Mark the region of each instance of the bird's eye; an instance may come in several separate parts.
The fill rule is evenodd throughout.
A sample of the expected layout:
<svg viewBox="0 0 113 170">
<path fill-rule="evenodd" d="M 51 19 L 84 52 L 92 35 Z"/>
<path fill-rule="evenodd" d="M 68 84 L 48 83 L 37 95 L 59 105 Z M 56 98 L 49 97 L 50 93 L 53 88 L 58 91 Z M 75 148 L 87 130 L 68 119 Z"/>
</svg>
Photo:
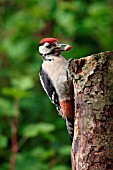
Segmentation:
<svg viewBox="0 0 113 170">
<path fill-rule="evenodd" d="M 45 46 L 48 48 L 51 48 L 51 45 L 49 44 Z"/>
</svg>

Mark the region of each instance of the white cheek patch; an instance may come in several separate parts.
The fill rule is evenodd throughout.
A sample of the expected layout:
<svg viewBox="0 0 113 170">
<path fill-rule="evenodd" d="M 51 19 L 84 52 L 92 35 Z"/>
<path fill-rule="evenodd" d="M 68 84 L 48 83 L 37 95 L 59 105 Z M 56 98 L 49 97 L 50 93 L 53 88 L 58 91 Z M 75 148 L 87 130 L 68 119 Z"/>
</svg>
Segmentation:
<svg viewBox="0 0 113 170">
<path fill-rule="evenodd" d="M 48 49 L 44 46 L 39 46 L 39 53 L 44 54 L 46 54 L 50 52 L 50 49 Z"/>
</svg>

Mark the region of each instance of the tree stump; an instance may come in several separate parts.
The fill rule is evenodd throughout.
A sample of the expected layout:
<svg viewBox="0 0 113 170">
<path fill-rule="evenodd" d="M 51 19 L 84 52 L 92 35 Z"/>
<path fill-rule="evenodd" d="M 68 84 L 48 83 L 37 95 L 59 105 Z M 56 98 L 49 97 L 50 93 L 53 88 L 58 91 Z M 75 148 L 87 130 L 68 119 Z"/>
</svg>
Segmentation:
<svg viewBox="0 0 113 170">
<path fill-rule="evenodd" d="M 72 170 L 113 170 L 113 51 L 109 52 L 105 52 L 97 54 L 92 55 L 78 60 L 72 59 L 69 61 L 69 65 L 68 70 L 70 76 L 72 77 L 74 86 L 75 112 L 74 133 L 74 137 L 72 145 L 71 155 L 72 165 Z"/>
</svg>

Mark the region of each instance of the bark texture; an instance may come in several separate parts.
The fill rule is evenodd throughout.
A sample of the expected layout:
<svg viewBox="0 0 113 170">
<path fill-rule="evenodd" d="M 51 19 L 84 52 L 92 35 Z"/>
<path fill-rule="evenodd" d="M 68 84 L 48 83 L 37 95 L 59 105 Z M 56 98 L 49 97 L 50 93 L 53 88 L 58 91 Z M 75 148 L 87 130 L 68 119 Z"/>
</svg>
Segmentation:
<svg viewBox="0 0 113 170">
<path fill-rule="evenodd" d="M 74 134 L 74 138 L 72 146 L 71 154 L 72 164 L 72 170 L 113 170 L 113 51 L 109 52 L 105 52 L 97 54 L 92 55 L 85 58 L 82 58 L 78 60 L 72 59 L 69 61 L 69 65 L 68 70 L 69 74 L 73 79 L 74 86 L 75 104 L 75 113 Z"/>
</svg>

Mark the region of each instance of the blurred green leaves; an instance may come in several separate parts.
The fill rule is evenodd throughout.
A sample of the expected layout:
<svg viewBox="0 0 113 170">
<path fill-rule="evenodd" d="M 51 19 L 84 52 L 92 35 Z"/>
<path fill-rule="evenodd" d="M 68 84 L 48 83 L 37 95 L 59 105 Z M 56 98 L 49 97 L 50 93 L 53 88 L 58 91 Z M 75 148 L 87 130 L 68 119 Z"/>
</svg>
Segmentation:
<svg viewBox="0 0 113 170">
<path fill-rule="evenodd" d="M 66 11 L 59 10 L 58 12 L 57 10 L 56 16 L 56 20 L 58 24 L 68 36 L 71 35 L 69 36 L 73 35 L 76 29 L 74 25 L 73 25 L 75 17 L 74 16 L 72 13 L 64 12 Z M 70 26 L 67 25 L 70 24 Z"/>
<path fill-rule="evenodd" d="M 62 165 L 59 165 L 58 167 L 58 165 L 51 170 L 68 170 L 69 167 L 66 167 Z"/>
<path fill-rule="evenodd" d="M 67 146 L 63 146 L 60 150 L 60 154 L 66 156 L 68 155 L 69 157 L 70 153 L 71 147 L 70 145 L 65 145 Z"/>
<path fill-rule="evenodd" d="M 2 91 L 3 94 L 7 96 L 9 96 L 15 98 L 16 97 L 17 98 L 21 98 L 26 96 L 29 94 L 25 91 L 24 91 L 14 88 L 3 88 Z"/>
<path fill-rule="evenodd" d="M 22 131 L 23 135 L 26 137 L 31 138 L 29 137 L 34 137 L 42 133 L 44 133 L 42 134 L 46 133 L 44 134 L 52 132 L 54 129 L 55 131 L 55 126 L 53 124 L 45 123 L 40 123 L 36 124 L 30 124 L 24 127 Z"/>
<path fill-rule="evenodd" d="M 28 49 L 30 45 L 30 43 L 29 39 L 25 39 L 20 41 L 14 42 L 13 42 L 9 39 L 10 40 L 5 40 L 4 43 L 4 47 L 6 51 L 8 56 L 14 60 L 22 60 L 20 61 L 25 60 L 25 57 Z"/>
<path fill-rule="evenodd" d="M 6 136 L 0 134 L 0 150 L 2 148 L 6 148 L 7 146 L 8 140 Z"/>
<path fill-rule="evenodd" d="M 23 90 L 28 90 L 34 87 L 34 83 L 33 79 L 29 76 L 22 76 L 17 79 L 12 79 L 12 83 L 13 87 L 17 88 L 17 89 L 21 90 L 25 91 Z"/>
<path fill-rule="evenodd" d="M 8 116 L 8 117 L 13 115 L 14 113 L 14 107 L 13 103 L 9 100 L 8 99 L 0 98 L 0 117 L 3 116 Z"/>
</svg>

